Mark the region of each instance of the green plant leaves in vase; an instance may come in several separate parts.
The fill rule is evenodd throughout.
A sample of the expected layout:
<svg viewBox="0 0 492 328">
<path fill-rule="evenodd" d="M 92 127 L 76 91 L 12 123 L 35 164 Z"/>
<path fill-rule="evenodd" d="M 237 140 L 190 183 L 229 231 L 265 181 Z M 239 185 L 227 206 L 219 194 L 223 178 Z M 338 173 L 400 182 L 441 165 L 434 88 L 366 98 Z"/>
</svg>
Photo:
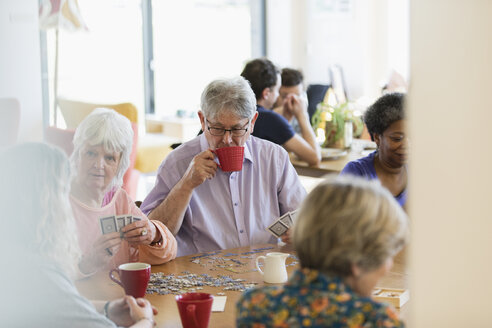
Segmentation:
<svg viewBox="0 0 492 328">
<path fill-rule="evenodd" d="M 349 107 L 349 103 L 347 102 L 337 105 L 331 105 L 325 102 L 322 102 L 317 105 L 317 109 L 312 118 L 311 123 L 316 132 L 320 128 L 325 131 L 325 140 L 322 146 L 325 147 L 333 147 L 338 148 L 343 147 L 340 143 L 344 136 L 344 130 L 345 122 L 349 121 L 353 122 L 355 136 L 359 136 L 362 132 L 363 128 L 363 124 L 360 116 L 355 116 L 353 112 Z"/>
</svg>

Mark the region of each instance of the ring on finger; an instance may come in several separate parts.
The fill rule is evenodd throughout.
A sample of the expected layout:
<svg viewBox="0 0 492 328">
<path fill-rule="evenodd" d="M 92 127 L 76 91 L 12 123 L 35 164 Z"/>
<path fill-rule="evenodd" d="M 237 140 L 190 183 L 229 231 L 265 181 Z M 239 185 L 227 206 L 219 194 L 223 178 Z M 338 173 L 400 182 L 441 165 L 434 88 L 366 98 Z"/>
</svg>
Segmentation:
<svg viewBox="0 0 492 328">
<path fill-rule="evenodd" d="M 147 229 L 144 228 L 141 232 L 141 236 L 143 236 L 147 235 Z"/>
</svg>

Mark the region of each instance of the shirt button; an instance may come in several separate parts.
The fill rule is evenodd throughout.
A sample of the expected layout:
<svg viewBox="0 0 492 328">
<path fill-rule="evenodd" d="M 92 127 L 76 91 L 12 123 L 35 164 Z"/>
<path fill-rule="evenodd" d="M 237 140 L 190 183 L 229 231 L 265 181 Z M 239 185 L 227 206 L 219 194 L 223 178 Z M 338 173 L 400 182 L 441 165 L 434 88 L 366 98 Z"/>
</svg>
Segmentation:
<svg viewBox="0 0 492 328">
<path fill-rule="evenodd" d="M 240 233 L 243 233 L 244 231 L 245 230 L 240 230 Z"/>
<path fill-rule="evenodd" d="M 238 203 L 234 203 L 234 206 L 238 206 Z"/>
</svg>

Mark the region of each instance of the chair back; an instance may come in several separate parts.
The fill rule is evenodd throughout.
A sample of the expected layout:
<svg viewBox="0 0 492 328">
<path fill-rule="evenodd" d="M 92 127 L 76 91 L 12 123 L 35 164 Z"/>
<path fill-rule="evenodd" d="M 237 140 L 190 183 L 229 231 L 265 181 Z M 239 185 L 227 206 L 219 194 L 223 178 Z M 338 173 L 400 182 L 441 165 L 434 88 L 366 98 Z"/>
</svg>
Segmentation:
<svg viewBox="0 0 492 328">
<path fill-rule="evenodd" d="M 75 129 L 62 129 L 52 126 L 48 126 L 45 130 L 45 141 L 49 143 L 57 146 L 64 150 L 68 157 L 70 156 L 74 150 L 73 139 L 75 133 Z"/>
<path fill-rule="evenodd" d="M 337 103 L 340 104 L 346 103 L 348 99 L 347 94 L 347 90 L 344 76 L 343 69 L 340 65 L 331 65 L 329 68 L 329 73 L 333 90 L 337 100 Z"/>
<path fill-rule="evenodd" d="M 20 121 L 20 105 L 19 101 L 15 98 L 0 98 L 0 148 L 10 146 L 16 143 L 18 138 Z"/>
<path fill-rule="evenodd" d="M 307 89 L 306 92 L 308 100 L 308 111 L 310 122 L 312 117 L 316 111 L 317 107 L 317 105 L 323 101 L 326 94 L 331 85 L 327 84 L 310 84 Z"/>
<path fill-rule="evenodd" d="M 58 98 L 58 105 L 67 125 L 67 128 L 71 129 L 75 129 L 81 122 L 87 116 L 96 108 L 102 107 L 106 108 L 110 108 L 114 110 L 122 115 L 126 117 L 133 123 L 138 123 L 138 111 L 136 107 L 131 103 L 107 104 L 97 104 L 71 100 L 62 98 Z"/>
</svg>

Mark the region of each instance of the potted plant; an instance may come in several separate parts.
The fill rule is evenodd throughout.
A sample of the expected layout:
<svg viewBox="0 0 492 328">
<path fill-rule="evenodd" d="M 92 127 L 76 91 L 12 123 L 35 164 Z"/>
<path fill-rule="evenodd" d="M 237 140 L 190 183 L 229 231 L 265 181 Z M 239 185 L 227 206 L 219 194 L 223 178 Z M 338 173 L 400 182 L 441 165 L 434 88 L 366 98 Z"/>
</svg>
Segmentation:
<svg viewBox="0 0 492 328">
<path fill-rule="evenodd" d="M 363 130 L 363 123 L 360 115 L 356 115 L 352 109 L 351 103 L 348 102 L 332 105 L 324 101 L 317 105 L 317 109 L 312 118 L 311 123 L 318 137 L 324 136 L 324 141 L 321 147 L 328 148 L 349 148 L 353 137 L 359 137 Z"/>
</svg>

